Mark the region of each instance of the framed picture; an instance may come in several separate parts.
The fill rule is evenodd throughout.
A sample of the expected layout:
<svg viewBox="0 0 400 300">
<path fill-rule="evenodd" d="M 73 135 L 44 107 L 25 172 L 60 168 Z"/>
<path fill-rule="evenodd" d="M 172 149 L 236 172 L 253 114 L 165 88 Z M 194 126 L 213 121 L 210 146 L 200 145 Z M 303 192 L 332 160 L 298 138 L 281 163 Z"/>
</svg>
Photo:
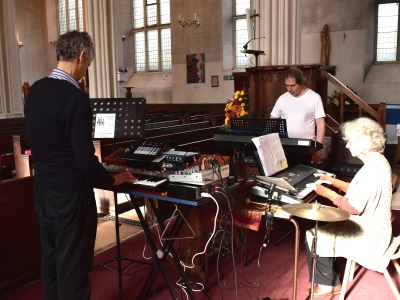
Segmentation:
<svg viewBox="0 0 400 300">
<path fill-rule="evenodd" d="M 219 85 L 219 80 L 218 75 L 213 75 L 215 76 L 211 76 L 211 87 L 218 87 Z"/>
</svg>

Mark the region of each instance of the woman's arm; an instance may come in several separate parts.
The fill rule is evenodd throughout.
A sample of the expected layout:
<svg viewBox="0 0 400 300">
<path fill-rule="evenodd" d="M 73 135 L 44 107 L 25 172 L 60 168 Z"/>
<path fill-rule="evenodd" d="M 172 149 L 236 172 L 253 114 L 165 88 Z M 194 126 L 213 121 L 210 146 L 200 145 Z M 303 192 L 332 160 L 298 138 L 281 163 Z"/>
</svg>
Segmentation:
<svg viewBox="0 0 400 300">
<path fill-rule="evenodd" d="M 350 183 L 337 179 L 325 174 L 323 174 L 319 177 L 323 180 L 326 180 L 330 182 L 334 187 L 338 188 L 342 191 L 346 193 L 348 189 Z"/>
<path fill-rule="evenodd" d="M 315 190 L 317 194 L 326 198 L 330 200 L 337 206 L 343 210 L 344 210 L 352 214 L 359 214 L 359 212 L 351 205 L 349 203 L 347 198 L 338 194 L 332 190 L 323 186 L 319 184 L 315 184 L 316 189 Z"/>
</svg>

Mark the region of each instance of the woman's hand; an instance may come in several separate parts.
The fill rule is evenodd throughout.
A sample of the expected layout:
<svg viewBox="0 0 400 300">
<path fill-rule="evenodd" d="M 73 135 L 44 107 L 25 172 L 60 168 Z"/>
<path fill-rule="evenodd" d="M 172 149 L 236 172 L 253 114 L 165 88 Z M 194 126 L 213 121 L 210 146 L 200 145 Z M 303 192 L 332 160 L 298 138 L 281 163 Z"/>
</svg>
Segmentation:
<svg viewBox="0 0 400 300">
<path fill-rule="evenodd" d="M 314 191 L 316 190 L 316 183 L 310 183 L 306 185 L 306 187 Z"/>
<path fill-rule="evenodd" d="M 314 173 L 314 176 L 319 177 L 318 183 L 322 184 L 323 183 L 330 185 L 333 183 L 329 180 L 330 178 L 330 176 L 326 174 L 322 173 Z"/>
</svg>

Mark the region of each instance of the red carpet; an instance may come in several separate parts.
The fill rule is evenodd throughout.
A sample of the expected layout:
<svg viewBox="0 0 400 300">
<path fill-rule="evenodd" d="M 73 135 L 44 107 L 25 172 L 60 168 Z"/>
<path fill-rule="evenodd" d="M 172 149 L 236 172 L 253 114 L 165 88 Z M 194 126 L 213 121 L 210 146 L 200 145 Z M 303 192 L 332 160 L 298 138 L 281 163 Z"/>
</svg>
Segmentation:
<svg viewBox="0 0 400 300">
<path fill-rule="evenodd" d="M 220 259 L 220 280 L 218 283 L 217 268 L 215 263 L 210 266 L 211 280 L 212 284 L 207 292 L 195 292 L 196 299 L 255 299 L 262 299 L 268 297 L 273 300 L 287 300 L 292 299 L 292 290 L 294 250 L 294 234 L 290 235 L 276 247 L 275 242 L 293 227 L 291 223 L 286 221 L 275 219 L 269 245 L 261 251 L 259 269 L 258 264 L 258 254 L 264 238 L 265 230 L 265 224 L 258 232 L 250 231 L 250 252 L 253 259 L 250 265 L 246 267 L 243 266 L 243 256 L 240 249 L 234 251 L 235 269 L 232 264 L 232 255 L 226 255 Z M 126 299 L 138 299 L 141 288 L 146 280 L 150 270 L 150 266 L 136 263 L 127 266 L 127 262 L 123 262 L 126 267 L 123 271 L 122 282 L 123 297 L 118 296 L 118 279 L 117 274 L 103 267 L 94 268 L 90 273 L 92 285 L 92 299 L 97 300 Z M 382 274 L 361 268 L 356 270 L 356 279 L 348 285 L 347 299 L 380 299 L 391 300 L 395 298 L 387 282 Z M 310 299 L 305 290 L 310 287 L 308 280 L 308 272 L 304 242 L 304 230 L 314 226 L 316 222 L 297 218 L 300 226 L 300 244 L 297 299 Z M 122 243 L 121 254 L 129 258 L 141 260 L 144 242 L 144 235 L 140 234 Z M 40 282 L 36 282 L 2 299 L 8 300 L 25 299 L 43 299 Z M 156 283 L 153 287 L 156 293 L 148 299 L 168 299 L 172 298 L 164 283 L 163 277 L 159 273 Z M 116 250 L 112 248 L 96 256 L 94 260 L 95 265 L 113 258 Z M 400 213 L 395 211 L 393 215 L 393 226 L 394 234 L 398 235 L 400 231 Z M 169 270 L 172 283 L 177 282 L 179 278 L 176 272 Z M 176 291 L 179 299 L 187 299 L 186 295 L 177 286 Z M 338 259 L 338 264 L 344 269 L 344 259 Z M 321 299 L 339 299 L 339 295 L 327 297 Z M 148 247 L 145 256 L 150 256 Z M 107 266 L 117 266 L 113 263 Z M 394 268 L 390 267 L 394 274 Z"/>
</svg>

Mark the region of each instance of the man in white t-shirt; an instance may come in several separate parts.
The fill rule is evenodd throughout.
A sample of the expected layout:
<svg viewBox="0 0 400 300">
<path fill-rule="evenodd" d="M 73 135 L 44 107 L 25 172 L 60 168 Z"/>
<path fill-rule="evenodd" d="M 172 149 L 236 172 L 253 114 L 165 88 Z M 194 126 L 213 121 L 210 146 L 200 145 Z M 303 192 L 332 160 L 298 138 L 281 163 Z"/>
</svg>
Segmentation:
<svg viewBox="0 0 400 300">
<path fill-rule="evenodd" d="M 287 92 L 280 96 L 276 102 L 270 116 L 272 118 L 281 118 L 286 119 L 288 134 L 288 138 L 300 138 L 316 140 L 320 143 L 323 143 L 325 132 L 325 114 L 322 101 L 320 95 L 305 86 L 306 79 L 303 73 L 298 69 L 292 66 L 285 74 L 284 80 Z"/>
</svg>

